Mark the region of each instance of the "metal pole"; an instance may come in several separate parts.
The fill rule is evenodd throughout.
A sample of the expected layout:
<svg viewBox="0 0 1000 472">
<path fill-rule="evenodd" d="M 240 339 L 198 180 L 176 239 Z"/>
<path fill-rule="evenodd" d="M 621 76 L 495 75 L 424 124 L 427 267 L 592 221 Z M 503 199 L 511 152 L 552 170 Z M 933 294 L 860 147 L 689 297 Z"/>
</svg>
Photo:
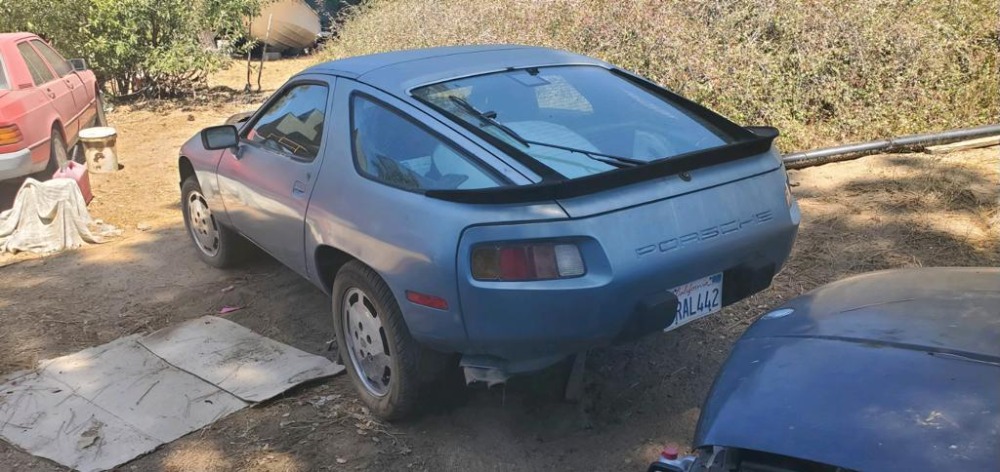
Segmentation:
<svg viewBox="0 0 1000 472">
<path fill-rule="evenodd" d="M 257 83 L 257 88 L 258 92 L 262 90 L 261 81 L 261 77 L 263 68 L 263 64 L 267 53 L 267 46 L 271 30 L 272 22 L 273 18 L 273 14 L 269 14 L 267 30 L 266 31 L 264 43 L 262 50 L 260 62 L 260 66 L 258 70 Z"/>
<path fill-rule="evenodd" d="M 252 77 L 252 47 L 248 47 L 247 54 L 247 75 L 245 88 L 245 92 L 249 93 L 252 89 L 251 79 Z M 251 27 L 253 19 L 252 17 L 248 17 L 247 26 L 247 40 L 249 41 L 252 36 L 251 32 L 252 28 Z M 253 41 L 256 42 L 255 38 Z"/>
<path fill-rule="evenodd" d="M 917 150 L 927 146 L 946 144 L 971 139 L 996 135 L 1000 135 L 1000 125 L 987 125 L 978 127 L 952 130 L 942 132 L 905 136 L 862 143 L 857 143 L 788 154 L 782 157 L 787 169 L 798 169 L 820 165 L 828 163 L 851 160 L 874 154 Z"/>
</svg>

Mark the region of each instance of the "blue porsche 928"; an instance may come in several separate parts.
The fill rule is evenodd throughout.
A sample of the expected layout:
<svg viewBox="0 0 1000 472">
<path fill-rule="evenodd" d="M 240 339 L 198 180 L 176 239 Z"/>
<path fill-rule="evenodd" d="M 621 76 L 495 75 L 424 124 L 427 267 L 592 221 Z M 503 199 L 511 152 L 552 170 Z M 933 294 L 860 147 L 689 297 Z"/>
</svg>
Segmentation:
<svg viewBox="0 0 1000 472">
<path fill-rule="evenodd" d="M 240 260 L 248 240 L 331 295 L 337 346 L 362 399 L 383 418 L 397 418 L 413 410 L 428 387 L 456 356 L 468 381 L 501 382 L 511 375 L 543 369 L 579 352 L 682 326 L 768 287 L 789 254 L 799 225 L 799 210 L 790 193 L 780 156 L 772 145 L 778 131 L 765 127 L 743 127 L 643 78 L 601 61 L 563 51 L 523 46 L 473 46 L 402 51 L 331 61 L 308 69 L 291 78 L 258 110 L 237 124 L 207 128 L 181 148 L 179 163 L 184 219 L 201 260 L 220 268 Z"/>
</svg>

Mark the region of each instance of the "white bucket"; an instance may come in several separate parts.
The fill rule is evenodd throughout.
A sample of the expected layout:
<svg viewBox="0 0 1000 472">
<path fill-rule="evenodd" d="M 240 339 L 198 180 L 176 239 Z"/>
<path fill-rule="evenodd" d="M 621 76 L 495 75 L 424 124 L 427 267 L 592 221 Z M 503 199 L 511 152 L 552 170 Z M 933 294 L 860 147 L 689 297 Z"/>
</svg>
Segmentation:
<svg viewBox="0 0 1000 472">
<path fill-rule="evenodd" d="M 115 148 L 117 136 L 116 129 L 109 127 L 94 127 L 83 129 L 79 132 L 79 139 L 83 146 L 86 160 L 88 168 L 91 173 L 107 173 L 116 172 L 119 168 L 117 156 Z"/>
</svg>

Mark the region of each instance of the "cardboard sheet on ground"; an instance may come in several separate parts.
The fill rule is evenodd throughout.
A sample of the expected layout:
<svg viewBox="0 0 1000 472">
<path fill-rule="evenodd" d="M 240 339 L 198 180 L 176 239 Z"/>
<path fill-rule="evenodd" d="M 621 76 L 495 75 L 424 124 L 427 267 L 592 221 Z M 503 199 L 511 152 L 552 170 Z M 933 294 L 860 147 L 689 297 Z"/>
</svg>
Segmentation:
<svg viewBox="0 0 1000 472">
<path fill-rule="evenodd" d="M 248 404 L 226 389 L 160 357 L 143 345 L 147 341 L 180 362 L 202 368 L 211 367 L 211 362 L 191 363 L 191 357 L 214 355 L 203 348 L 180 355 L 182 349 L 193 349 L 195 338 L 224 356 L 212 357 L 234 375 L 221 379 L 250 397 L 264 399 L 269 392 L 279 393 L 301 382 L 341 372 L 344 367 L 260 336 L 234 323 L 214 317 L 204 317 L 145 337 L 131 336 L 67 356 L 40 362 L 37 369 L 12 374 L 0 380 L 0 438 L 34 455 L 47 458 L 65 466 L 88 472 L 112 468 L 244 408 Z M 183 348 L 170 345 L 172 339 L 187 342 Z"/>
<path fill-rule="evenodd" d="M 217 317 L 205 316 L 154 333 L 140 340 L 143 346 L 173 365 L 201 378 L 246 401 L 259 402 L 271 398 L 293 386 L 308 380 L 336 375 L 344 370 L 343 366 L 256 334 L 239 324 Z"/>
</svg>

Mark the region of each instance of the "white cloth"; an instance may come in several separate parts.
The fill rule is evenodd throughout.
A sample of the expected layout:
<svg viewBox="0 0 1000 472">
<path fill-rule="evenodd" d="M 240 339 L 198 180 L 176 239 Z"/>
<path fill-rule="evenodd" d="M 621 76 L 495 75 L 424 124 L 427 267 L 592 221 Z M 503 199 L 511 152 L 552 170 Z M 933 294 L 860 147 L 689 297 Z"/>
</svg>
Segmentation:
<svg viewBox="0 0 1000 472">
<path fill-rule="evenodd" d="M 17 194 L 12 208 L 0 213 L 0 252 L 19 252 L 50 253 L 78 247 L 85 243 L 102 243 L 103 239 L 92 233 L 87 225 L 92 222 L 84 199 L 77 183 L 71 179 L 53 179 L 43 183 L 29 177 L 23 183 Z"/>
</svg>

